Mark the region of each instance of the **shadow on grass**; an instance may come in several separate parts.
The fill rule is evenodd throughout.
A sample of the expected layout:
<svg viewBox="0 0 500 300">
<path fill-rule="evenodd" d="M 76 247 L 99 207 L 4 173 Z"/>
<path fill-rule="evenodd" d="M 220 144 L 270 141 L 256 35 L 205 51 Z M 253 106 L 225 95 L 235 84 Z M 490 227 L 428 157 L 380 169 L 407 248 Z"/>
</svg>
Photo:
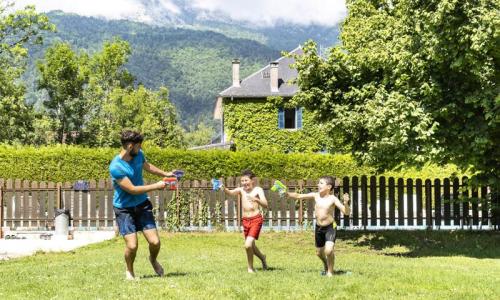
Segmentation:
<svg viewBox="0 0 500 300">
<path fill-rule="evenodd" d="M 479 232 L 467 231 L 399 231 L 391 230 L 389 231 L 343 231 L 339 232 L 339 238 L 343 241 L 356 247 L 367 247 L 371 250 L 380 251 L 380 254 L 391 256 L 416 257 L 441 256 L 462 256 L 476 258 L 500 258 L 500 232 L 496 231 Z"/>
<path fill-rule="evenodd" d="M 349 270 L 346 270 L 336 269 L 333 274 L 336 276 L 348 276 L 353 274 L 353 272 Z M 324 276 L 325 274 L 323 271 L 318 268 L 314 268 L 316 269 L 309 269 L 301 271 L 299 272 L 302 273 L 314 273 L 319 275 L 320 276 Z"/>
<path fill-rule="evenodd" d="M 189 273 L 181 272 L 170 272 L 165 274 L 165 277 L 176 277 L 187 276 L 188 274 Z M 155 274 L 149 274 L 151 275 L 146 275 L 140 276 L 140 279 L 148 279 L 159 278 L 161 277 Z"/>
<path fill-rule="evenodd" d="M 264 272 L 275 271 L 282 271 L 285 269 L 278 267 L 268 267 L 267 270 L 263 270 L 262 267 L 260 267 L 255 268 L 255 270 Z"/>
</svg>

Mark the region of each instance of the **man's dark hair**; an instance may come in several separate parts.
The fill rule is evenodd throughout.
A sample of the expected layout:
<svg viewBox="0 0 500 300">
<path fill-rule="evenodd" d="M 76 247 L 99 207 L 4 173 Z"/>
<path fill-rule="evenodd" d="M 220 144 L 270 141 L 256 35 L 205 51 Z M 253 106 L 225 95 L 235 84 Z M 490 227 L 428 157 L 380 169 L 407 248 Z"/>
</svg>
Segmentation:
<svg viewBox="0 0 500 300">
<path fill-rule="evenodd" d="M 133 144 L 142 143 L 144 139 L 144 138 L 142 134 L 136 131 L 130 130 L 124 130 L 121 134 L 121 143 L 124 148 L 130 143 L 135 143 Z"/>
<path fill-rule="evenodd" d="M 256 176 L 255 175 L 250 169 L 246 169 L 241 172 L 241 176 L 246 176 L 250 178 L 251 179 L 252 179 Z"/>
</svg>

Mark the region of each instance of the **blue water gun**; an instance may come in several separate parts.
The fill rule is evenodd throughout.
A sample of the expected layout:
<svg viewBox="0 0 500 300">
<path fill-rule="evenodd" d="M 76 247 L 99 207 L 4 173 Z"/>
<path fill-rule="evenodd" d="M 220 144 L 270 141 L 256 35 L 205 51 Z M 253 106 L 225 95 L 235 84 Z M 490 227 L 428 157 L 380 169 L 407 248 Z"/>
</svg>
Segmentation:
<svg viewBox="0 0 500 300">
<path fill-rule="evenodd" d="M 217 191 L 223 189 L 224 186 L 221 180 L 213 178 L 211 181 L 212 185 L 212 189 L 215 191 Z"/>
<path fill-rule="evenodd" d="M 287 189 L 287 188 L 281 181 L 277 180 L 275 180 L 273 186 L 271 187 L 271 191 L 278 192 L 280 196 L 280 197 L 284 197 L 286 193 Z"/>
<path fill-rule="evenodd" d="M 179 180 L 184 176 L 185 172 L 182 170 L 175 170 L 174 172 L 173 170 L 173 175 L 176 177 L 177 181 L 181 181 Z"/>
</svg>

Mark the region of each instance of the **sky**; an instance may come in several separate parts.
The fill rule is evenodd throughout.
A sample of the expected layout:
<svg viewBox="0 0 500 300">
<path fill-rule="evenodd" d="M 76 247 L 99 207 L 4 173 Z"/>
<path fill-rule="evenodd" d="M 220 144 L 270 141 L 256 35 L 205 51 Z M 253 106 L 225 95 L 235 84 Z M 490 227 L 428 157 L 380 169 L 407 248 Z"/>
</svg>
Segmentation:
<svg viewBox="0 0 500 300">
<path fill-rule="evenodd" d="M 314 24 L 328 26 L 336 25 L 346 16 L 345 0 L 185 0 L 185 5 L 198 10 L 202 13 L 223 14 L 235 20 L 250 22 L 260 26 L 270 26 L 281 21 L 304 25 Z M 21 8 L 29 4 L 34 4 L 38 11 L 45 12 L 56 10 L 87 16 L 103 17 L 109 19 L 130 19 L 148 23 L 152 22 L 155 15 L 154 10 L 168 11 L 177 15 L 182 12 L 182 7 L 177 6 L 173 0 L 14 0 L 17 8 Z"/>
</svg>

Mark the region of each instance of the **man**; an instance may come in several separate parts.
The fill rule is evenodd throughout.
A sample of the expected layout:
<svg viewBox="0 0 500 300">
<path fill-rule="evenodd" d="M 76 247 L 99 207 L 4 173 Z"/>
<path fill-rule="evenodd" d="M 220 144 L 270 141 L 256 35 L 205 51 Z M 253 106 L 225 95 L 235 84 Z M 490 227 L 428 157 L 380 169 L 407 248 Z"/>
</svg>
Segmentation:
<svg viewBox="0 0 500 300">
<path fill-rule="evenodd" d="M 157 259 L 160 248 L 160 241 L 152 211 L 152 205 L 146 193 L 151 191 L 163 189 L 165 185 L 163 181 L 148 185 L 144 185 L 142 170 L 144 170 L 152 174 L 164 177 L 174 176 L 172 172 L 164 172 L 147 161 L 141 149 L 143 137 L 140 133 L 130 130 L 122 131 L 121 138 L 122 149 L 119 154 L 114 157 L 109 167 L 114 189 L 113 205 L 116 218 L 120 233 L 124 238 L 125 244 L 126 279 L 134 281 L 135 277 L 133 266 L 138 247 L 137 232 L 142 231 L 145 238 L 149 244 L 149 250 L 150 254 L 149 259 L 156 274 L 163 277 L 164 271 Z"/>
</svg>

